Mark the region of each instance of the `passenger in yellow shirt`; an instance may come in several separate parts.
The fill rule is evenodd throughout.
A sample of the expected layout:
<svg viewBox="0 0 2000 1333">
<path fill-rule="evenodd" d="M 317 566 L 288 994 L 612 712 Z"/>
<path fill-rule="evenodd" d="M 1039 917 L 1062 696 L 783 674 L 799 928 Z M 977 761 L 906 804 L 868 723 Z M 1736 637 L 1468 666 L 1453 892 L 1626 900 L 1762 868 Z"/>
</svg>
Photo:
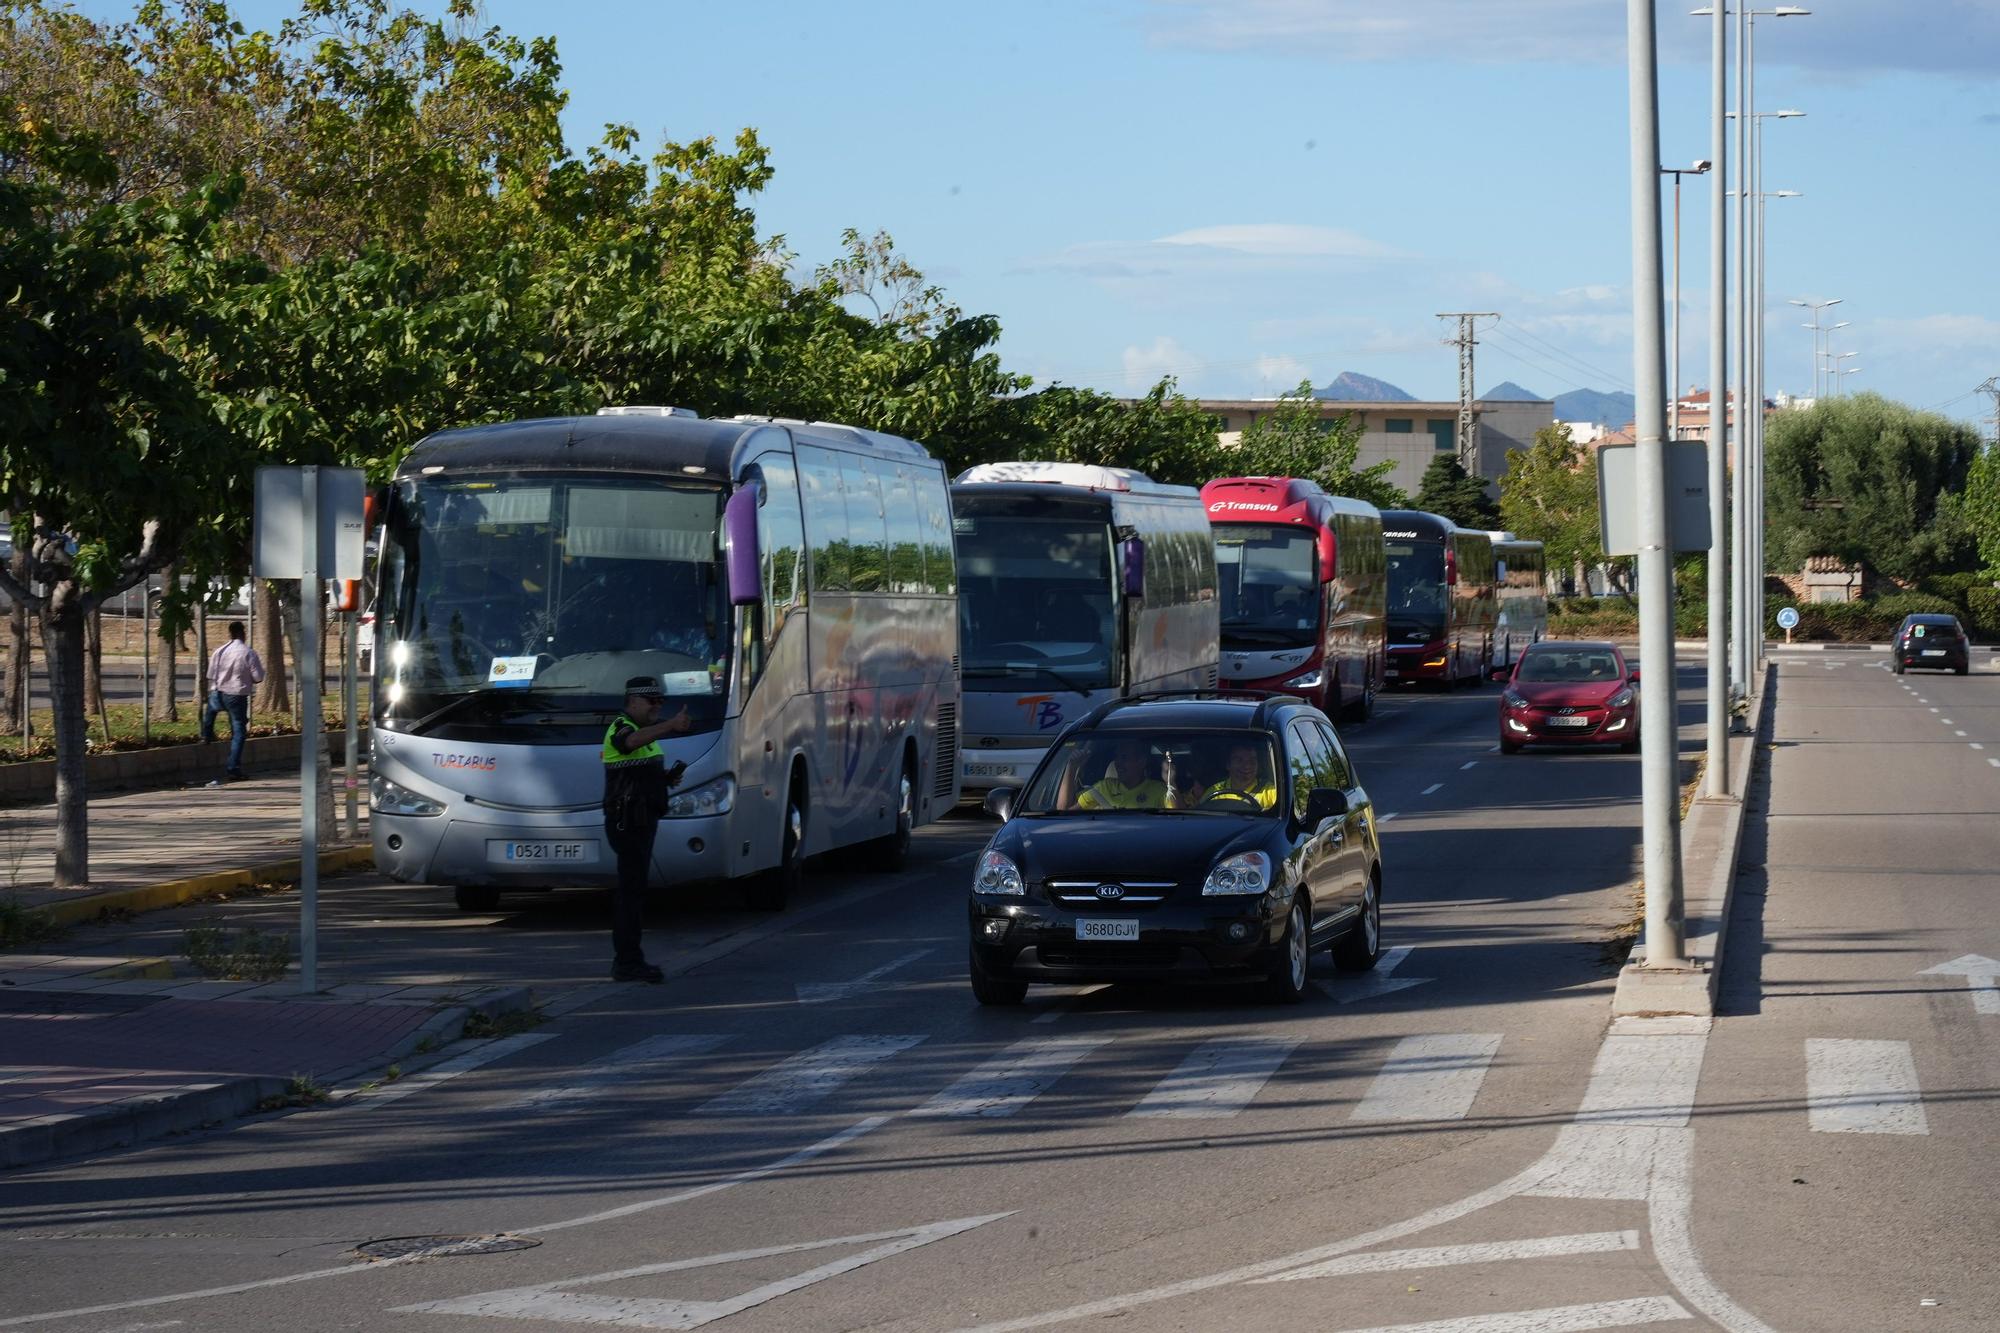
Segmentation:
<svg viewBox="0 0 2000 1333">
<path fill-rule="evenodd" d="M 1150 777 L 1148 773 L 1149 752 L 1145 743 L 1137 740 L 1122 740 L 1117 744 L 1111 769 L 1103 778 L 1084 790 L 1078 797 L 1078 808 L 1090 811 L 1118 809 L 1160 809 L 1167 805 L 1168 790 L 1164 782 Z"/>
<path fill-rule="evenodd" d="M 1276 784 L 1262 774 L 1258 746 L 1248 743 L 1236 743 L 1230 747 L 1227 760 L 1227 776 L 1209 787 L 1200 797 L 1203 803 L 1231 797 L 1241 799 L 1218 801 L 1220 808 L 1234 807 L 1240 809 L 1244 801 L 1254 802 L 1259 810 L 1268 811 L 1275 807 L 1277 799 Z"/>
</svg>

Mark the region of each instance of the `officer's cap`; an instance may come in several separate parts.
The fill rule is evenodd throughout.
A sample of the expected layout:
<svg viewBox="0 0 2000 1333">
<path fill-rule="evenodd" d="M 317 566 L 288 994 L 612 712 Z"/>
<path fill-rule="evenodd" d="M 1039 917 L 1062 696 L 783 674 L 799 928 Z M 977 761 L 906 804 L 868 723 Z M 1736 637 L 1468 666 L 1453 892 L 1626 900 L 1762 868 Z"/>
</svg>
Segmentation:
<svg viewBox="0 0 2000 1333">
<path fill-rule="evenodd" d="M 665 691 L 656 677 L 643 675 L 629 678 L 625 687 L 626 697 L 636 697 L 665 699 Z"/>
</svg>

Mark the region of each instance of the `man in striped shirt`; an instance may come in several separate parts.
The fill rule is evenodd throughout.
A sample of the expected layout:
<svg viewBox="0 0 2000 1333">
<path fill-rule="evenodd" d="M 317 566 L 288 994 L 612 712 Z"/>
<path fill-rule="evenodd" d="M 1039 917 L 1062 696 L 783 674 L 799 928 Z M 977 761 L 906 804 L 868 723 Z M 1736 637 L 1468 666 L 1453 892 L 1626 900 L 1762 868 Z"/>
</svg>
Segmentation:
<svg viewBox="0 0 2000 1333">
<path fill-rule="evenodd" d="M 227 713 L 231 728 L 230 749 L 224 777 L 208 785 L 243 779 L 242 756 L 248 727 L 250 695 L 255 685 L 266 679 L 265 669 L 258 655 L 246 642 L 244 622 L 234 621 L 228 627 L 229 639 L 212 654 L 208 667 L 210 694 L 201 716 L 201 737 L 204 742 L 215 741 L 215 720 L 218 714 Z"/>
</svg>

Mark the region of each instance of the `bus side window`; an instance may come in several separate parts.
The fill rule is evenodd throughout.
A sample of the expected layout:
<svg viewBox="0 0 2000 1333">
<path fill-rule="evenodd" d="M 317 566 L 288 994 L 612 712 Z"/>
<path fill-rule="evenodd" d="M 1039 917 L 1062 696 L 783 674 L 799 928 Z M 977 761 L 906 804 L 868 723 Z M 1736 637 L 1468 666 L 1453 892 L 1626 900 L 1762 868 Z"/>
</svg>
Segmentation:
<svg viewBox="0 0 2000 1333">
<path fill-rule="evenodd" d="M 849 547 L 848 524 L 837 456 L 818 446 L 799 445 L 796 449 L 810 568 L 810 586 L 813 593 L 845 592 L 849 585 Z"/>
<path fill-rule="evenodd" d="M 868 464 L 874 474 L 883 499 L 887 547 L 887 574 L 884 585 L 887 591 L 897 594 L 922 593 L 924 589 L 923 517 L 918 509 L 913 485 L 907 469 L 890 460 L 872 458 Z"/>
<path fill-rule="evenodd" d="M 782 454 L 766 454 L 757 459 L 763 483 L 763 497 L 758 514 L 765 603 L 764 640 L 767 647 L 775 641 L 791 611 L 805 600 L 803 573 L 804 538 L 795 469 L 791 458 Z"/>
<path fill-rule="evenodd" d="M 948 495 L 941 470 L 926 470 L 915 471 L 913 477 L 918 508 L 922 518 L 922 533 L 924 580 L 927 591 L 942 595 L 954 595 L 957 591 L 952 521 Z"/>
<path fill-rule="evenodd" d="M 869 460 L 856 456 L 841 454 L 839 460 L 850 546 L 850 590 L 857 592 L 875 592 L 885 588 L 886 536 L 882 497 L 876 476 L 870 471 Z"/>
</svg>

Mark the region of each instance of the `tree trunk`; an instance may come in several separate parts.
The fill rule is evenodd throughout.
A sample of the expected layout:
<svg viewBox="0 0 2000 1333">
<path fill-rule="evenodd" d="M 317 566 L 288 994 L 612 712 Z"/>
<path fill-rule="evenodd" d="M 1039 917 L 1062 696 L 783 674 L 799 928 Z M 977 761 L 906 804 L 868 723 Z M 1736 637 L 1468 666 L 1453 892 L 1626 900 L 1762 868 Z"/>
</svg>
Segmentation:
<svg viewBox="0 0 2000 1333">
<path fill-rule="evenodd" d="M 285 629 L 277 607 L 279 600 L 271 583 L 261 579 L 254 582 L 253 596 L 256 602 L 257 650 L 267 672 L 266 680 L 258 687 L 253 702 L 255 710 L 261 712 L 285 712 L 291 709 L 291 701 L 285 669 Z"/>
<path fill-rule="evenodd" d="M 104 706 L 102 674 L 103 634 L 102 611 L 100 607 L 91 610 L 84 620 L 84 694 L 86 714 L 101 714 Z"/>
<path fill-rule="evenodd" d="M 158 722 L 174 722 L 178 720 L 177 671 L 180 635 L 167 633 L 158 620 L 154 620 L 156 659 L 150 706 L 152 720 Z M 172 565 L 163 573 L 162 586 L 169 589 L 175 587 L 177 576 Z"/>
<path fill-rule="evenodd" d="M 20 728 L 23 709 L 26 703 L 31 634 L 27 609 L 24 603 L 16 601 L 10 604 L 8 611 L 8 638 L 5 667 L 4 702 L 5 718 L 0 723 L 0 732 L 16 732 Z"/>
<path fill-rule="evenodd" d="M 305 660 L 301 654 L 302 624 L 299 598 L 289 585 L 278 597 L 285 643 L 292 661 L 303 666 Z M 301 693 L 305 684 L 302 669 L 296 688 L 290 692 L 289 710 L 295 723 L 301 720 Z"/>
<path fill-rule="evenodd" d="M 86 752 L 88 723 L 84 702 L 85 617 L 80 590 L 73 585 L 55 587 L 41 621 L 53 705 L 56 776 L 56 822 L 54 884 L 57 888 L 88 885 L 88 825 Z"/>
</svg>

